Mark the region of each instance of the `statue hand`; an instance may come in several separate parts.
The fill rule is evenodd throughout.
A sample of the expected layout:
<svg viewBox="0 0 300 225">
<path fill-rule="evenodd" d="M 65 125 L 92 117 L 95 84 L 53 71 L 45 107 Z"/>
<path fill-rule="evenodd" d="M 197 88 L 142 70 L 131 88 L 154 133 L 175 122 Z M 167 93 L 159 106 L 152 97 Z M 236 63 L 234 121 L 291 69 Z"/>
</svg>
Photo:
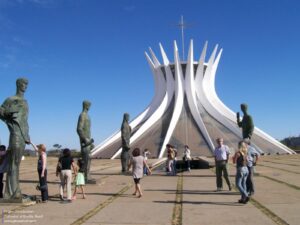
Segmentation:
<svg viewBox="0 0 300 225">
<path fill-rule="evenodd" d="M 6 120 L 12 120 L 13 118 L 13 114 L 15 113 L 4 111 L 3 116 Z"/>
</svg>

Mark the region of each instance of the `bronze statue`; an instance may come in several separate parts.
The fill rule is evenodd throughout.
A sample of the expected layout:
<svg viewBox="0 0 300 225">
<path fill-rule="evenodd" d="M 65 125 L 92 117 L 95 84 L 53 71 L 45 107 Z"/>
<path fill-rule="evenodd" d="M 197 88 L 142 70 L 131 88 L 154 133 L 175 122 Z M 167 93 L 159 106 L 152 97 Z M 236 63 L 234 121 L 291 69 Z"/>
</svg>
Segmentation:
<svg viewBox="0 0 300 225">
<path fill-rule="evenodd" d="M 21 190 L 19 184 L 19 171 L 21 159 L 25 148 L 25 145 L 30 143 L 29 131 L 28 120 L 28 106 L 27 102 L 24 98 L 24 94 L 27 88 L 28 80 L 24 78 L 19 78 L 16 82 L 17 90 L 15 95 L 6 99 L 0 108 L 0 119 L 4 121 L 8 127 L 10 133 L 9 140 L 9 144 L 7 153 L 8 161 L 8 166 L 6 180 L 6 185 L 4 195 L 4 199 L 15 200 L 22 199 L 22 195 Z"/>
<path fill-rule="evenodd" d="M 131 128 L 129 125 L 129 115 L 128 113 L 124 113 L 123 120 L 121 128 L 122 147 L 121 160 L 122 172 L 127 172 L 128 170 L 129 153 L 128 152 L 130 149 L 130 144 Z"/>
<path fill-rule="evenodd" d="M 85 181 L 88 182 L 92 182 L 92 180 L 90 176 L 90 162 L 91 164 L 90 152 L 94 147 L 93 141 L 94 143 L 94 141 L 91 137 L 91 132 L 90 130 L 91 126 L 91 122 L 90 118 L 88 114 L 88 111 L 91 105 L 90 101 L 85 100 L 84 102 L 83 100 L 83 109 L 79 117 L 77 127 L 77 132 L 79 136 L 80 140 L 81 150 L 81 156 L 84 162 L 84 169 Z"/>
<path fill-rule="evenodd" d="M 242 131 L 243 139 L 247 138 L 251 139 L 254 129 L 254 125 L 252 117 L 248 114 L 247 110 L 248 108 L 247 104 L 241 104 L 241 109 L 244 115 L 242 121 L 240 121 L 240 115 L 238 111 L 237 114 L 237 122 L 238 126 L 242 128 Z"/>
</svg>

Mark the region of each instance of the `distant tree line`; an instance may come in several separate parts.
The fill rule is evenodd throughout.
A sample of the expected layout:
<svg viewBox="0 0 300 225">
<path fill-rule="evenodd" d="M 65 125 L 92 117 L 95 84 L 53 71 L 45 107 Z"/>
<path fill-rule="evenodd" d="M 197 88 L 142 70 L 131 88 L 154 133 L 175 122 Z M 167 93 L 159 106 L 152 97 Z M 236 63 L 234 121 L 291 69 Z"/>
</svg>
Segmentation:
<svg viewBox="0 0 300 225">
<path fill-rule="evenodd" d="M 62 145 L 58 144 L 54 144 L 53 147 L 53 148 L 47 150 L 47 156 L 52 157 L 60 157 L 62 153 L 63 147 L 62 149 Z M 77 158 L 79 158 L 81 156 L 81 152 L 79 150 L 75 149 L 71 149 L 71 153 L 72 157 Z M 24 152 L 24 156 L 37 156 L 37 154 L 34 150 L 26 149 Z"/>
<path fill-rule="evenodd" d="M 294 150 L 299 150 L 300 152 L 300 135 L 296 137 L 291 137 L 283 138 L 285 139 L 281 140 L 281 144 L 282 143 L 288 147 Z"/>
</svg>

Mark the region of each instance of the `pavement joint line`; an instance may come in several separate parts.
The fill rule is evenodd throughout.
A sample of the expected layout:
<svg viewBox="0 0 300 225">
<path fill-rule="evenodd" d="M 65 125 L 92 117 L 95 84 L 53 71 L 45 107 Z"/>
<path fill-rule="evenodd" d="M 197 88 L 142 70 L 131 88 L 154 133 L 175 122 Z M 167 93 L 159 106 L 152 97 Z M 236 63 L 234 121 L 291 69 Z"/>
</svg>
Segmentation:
<svg viewBox="0 0 300 225">
<path fill-rule="evenodd" d="M 23 204 L 25 205 L 18 206 L 12 209 L 8 210 L 8 211 L 3 213 L 3 215 L 6 215 L 10 213 L 8 212 L 14 212 L 19 210 L 23 210 L 21 209 L 26 208 L 34 205 L 36 204 Z M 99 180 L 103 180 L 108 178 L 109 177 L 111 176 L 109 175 L 107 175 L 103 177 Z M 58 199 L 59 195 L 60 194 L 55 194 L 57 195 L 53 195 L 52 197 L 57 197 Z M 51 197 L 50 195 L 49 197 Z"/>
<path fill-rule="evenodd" d="M 73 225 L 78 225 L 82 224 L 95 215 L 110 204 L 116 199 L 119 197 L 133 186 L 133 183 L 129 183 L 119 191 L 103 202 L 102 202 L 99 204 L 94 208 L 89 211 L 84 215 L 72 223 L 70 224 Z M 153 166 L 153 170 L 157 168 L 160 164 Z M 106 176 L 109 177 L 109 176 L 110 175 Z"/>
<path fill-rule="evenodd" d="M 296 174 L 300 174 L 300 172 L 292 171 L 280 168 L 270 166 L 266 165 L 259 164 L 258 166 L 266 167 L 279 170 L 287 172 Z"/>
<path fill-rule="evenodd" d="M 114 194 L 109 198 L 103 202 L 102 202 L 96 206 L 96 207 L 89 211 L 84 215 L 72 223 L 70 224 L 73 225 L 78 225 L 82 224 L 95 215 L 104 208 L 106 207 L 116 199 L 119 197 L 133 186 L 133 184 L 131 183 L 129 183 L 118 192 Z"/>
<path fill-rule="evenodd" d="M 289 225 L 289 223 L 288 223 L 284 220 L 278 216 L 270 210 L 264 206 L 259 202 L 253 198 L 251 198 L 250 202 L 258 209 L 264 214 L 268 217 L 274 222 L 279 225 Z"/>
<path fill-rule="evenodd" d="M 260 211 L 274 222 L 279 225 L 289 225 L 287 222 L 278 216 L 266 207 L 257 200 L 252 197 L 250 199 L 250 203 Z M 270 178 L 263 175 L 258 174 L 260 173 L 255 173 L 255 175 L 256 175 L 268 178 L 272 180 L 274 179 L 272 178 Z M 283 183 L 287 185 L 289 185 L 289 184 L 279 181 L 275 179 L 273 180 L 280 183 Z M 234 190 L 239 191 L 237 187 L 232 185 Z M 210 169 L 214 172 L 215 172 L 215 169 L 213 168 Z M 300 191 L 300 187 L 298 187 L 299 189 Z"/>
<path fill-rule="evenodd" d="M 288 165 L 298 167 L 300 167 L 300 165 L 298 164 L 285 163 L 279 162 L 275 162 L 267 160 L 263 160 L 263 162 L 266 162 L 275 164 Z M 260 163 L 259 165 L 261 165 Z"/>
<path fill-rule="evenodd" d="M 172 221 L 172 225 L 182 225 L 182 203 L 183 197 L 182 193 L 183 189 L 183 171 L 178 178 L 177 181 L 177 187 L 175 199 L 175 204 L 173 210 Z"/>
<path fill-rule="evenodd" d="M 299 191 L 300 189 L 300 187 L 295 185 L 291 184 L 288 183 L 274 178 L 264 175 L 263 175 L 259 173 L 255 173 L 256 176 L 257 174 L 257 176 L 265 178 L 278 183 L 283 184 L 289 187 Z"/>
</svg>

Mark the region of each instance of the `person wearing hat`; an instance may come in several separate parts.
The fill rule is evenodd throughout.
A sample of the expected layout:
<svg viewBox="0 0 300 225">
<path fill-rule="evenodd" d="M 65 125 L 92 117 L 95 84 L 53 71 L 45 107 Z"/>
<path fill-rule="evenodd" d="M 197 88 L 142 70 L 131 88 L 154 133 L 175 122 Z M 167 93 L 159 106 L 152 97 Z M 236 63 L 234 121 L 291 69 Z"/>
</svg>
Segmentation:
<svg viewBox="0 0 300 225">
<path fill-rule="evenodd" d="M 46 147 L 44 144 L 40 144 L 36 146 L 35 145 L 31 143 L 36 152 L 38 152 L 38 156 L 39 156 L 37 164 L 37 168 L 39 179 L 39 186 L 37 186 L 37 189 L 41 191 L 42 204 L 43 203 L 47 203 L 48 199 L 48 195 L 47 176 L 47 162 Z"/>
</svg>

